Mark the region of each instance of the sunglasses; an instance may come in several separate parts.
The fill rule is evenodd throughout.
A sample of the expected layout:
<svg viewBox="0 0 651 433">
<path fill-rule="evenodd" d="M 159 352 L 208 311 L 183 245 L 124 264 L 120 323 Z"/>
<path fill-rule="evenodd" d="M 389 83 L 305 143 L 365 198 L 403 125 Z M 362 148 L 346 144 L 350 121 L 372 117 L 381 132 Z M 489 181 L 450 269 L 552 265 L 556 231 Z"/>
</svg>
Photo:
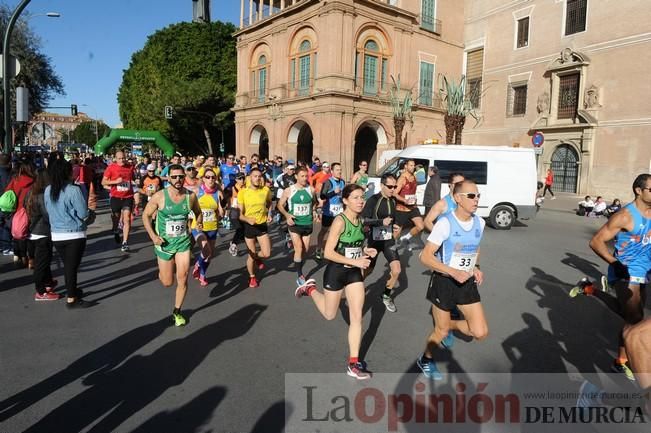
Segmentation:
<svg viewBox="0 0 651 433">
<path fill-rule="evenodd" d="M 467 198 L 472 200 L 473 199 L 477 198 L 478 200 L 481 196 L 481 193 L 466 193 L 460 192 L 462 193 L 458 193 L 458 194 L 466 196 Z"/>
<path fill-rule="evenodd" d="M 391 189 L 396 189 L 397 187 L 397 185 L 385 185 L 387 184 L 383 185 L 387 188 L 393 190 Z"/>
<path fill-rule="evenodd" d="M 217 177 L 215 176 L 204 176 L 204 179 L 214 179 Z"/>
<path fill-rule="evenodd" d="M 187 176 L 183 175 L 172 175 L 174 176 L 169 176 L 171 180 L 172 179 L 183 179 Z"/>
</svg>

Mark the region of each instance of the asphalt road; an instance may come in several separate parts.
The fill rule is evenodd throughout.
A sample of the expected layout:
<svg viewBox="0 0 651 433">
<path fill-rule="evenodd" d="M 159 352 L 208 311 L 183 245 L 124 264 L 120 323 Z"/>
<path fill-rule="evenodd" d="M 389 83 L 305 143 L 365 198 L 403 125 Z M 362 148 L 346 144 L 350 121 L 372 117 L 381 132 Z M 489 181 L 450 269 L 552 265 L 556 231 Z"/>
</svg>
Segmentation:
<svg viewBox="0 0 651 433">
<path fill-rule="evenodd" d="M 285 421 L 284 373 L 344 372 L 347 353 L 345 314 L 330 322 L 323 320 L 309 299 L 296 300 L 293 295 L 295 274 L 289 270 L 291 258 L 280 245 L 276 231 L 274 248 L 259 289 L 247 289 L 244 255 L 232 259 L 227 251 L 229 235 L 219 240 L 218 254 L 209 268 L 209 287 L 203 288 L 191 280 L 185 308 L 190 323 L 181 329 L 170 325 L 174 291 L 159 285 L 153 249 L 138 220 L 130 254 L 122 254 L 109 236 L 106 213 L 89 232 L 88 246 L 81 267 L 80 286 L 97 306 L 84 310 L 67 311 L 63 302 L 34 302 L 32 276 L 28 270 L 14 270 L 9 258 L 0 258 L 0 316 L 3 322 L 0 349 L 0 432 L 72 432 L 83 431 L 122 432 L 281 432 Z M 489 325 L 489 338 L 470 344 L 460 341 L 438 364 L 444 372 L 594 372 L 609 371 L 621 322 L 593 297 L 568 298 L 568 290 L 584 275 L 597 280 L 606 267 L 589 249 L 588 240 L 604 220 L 582 218 L 571 214 L 573 198 L 554 201 L 535 218 L 507 231 L 485 230 L 481 262 L 486 279 L 480 290 Z M 403 271 L 396 294 L 397 314 L 387 313 L 379 299 L 385 278 L 383 257 L 369 280 L 362 352 L 372 371 L 390 373 L 418 372 L 414 362 L 431 328 L 428 303 L 424 298 L 429 277 L 413 252 L 402 254 Z M 309 260 L 305 267 L 321 282 L 324 268 Z M 521 355 L 511 363 L 502 345 L 506 342 Z M 62 269 L 55 263 L 52 270 L 63 285 Z"/>
</svg>

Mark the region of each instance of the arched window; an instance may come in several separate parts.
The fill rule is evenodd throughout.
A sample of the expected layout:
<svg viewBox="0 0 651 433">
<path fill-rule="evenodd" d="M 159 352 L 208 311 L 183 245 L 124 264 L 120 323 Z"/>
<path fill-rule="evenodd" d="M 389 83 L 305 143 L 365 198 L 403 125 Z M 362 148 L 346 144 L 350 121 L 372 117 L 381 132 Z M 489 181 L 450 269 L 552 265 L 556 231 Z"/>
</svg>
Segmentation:
<svg viewBox="0 0 651 433">
<path fill-rule="evenodd" d="M 310 90 L 313 86 L 313 81 L 316 74 L 316 51 L 309 39 L 305 39 L 298 45 L 298 52 L 292 54 L 290 61 L 290 69 L 291 79 L 290 88 L 298 90 L 297 95 L 306 95 L 310 93 Z"/>
<path fill-rule="evenodd" d="M 251 76 L 252 97 L 256 100 L 261 103 L 265 101 L 267 89 L 268 68 L 270 67 L 266 54 L 262 54 L 257 57 L 257 60 L 252 67 Z"/>
<path fill-rule="evenodd" d="M 364 44 L 362 49 L 358 51 L 356 65 L 362 72 L 362 83 L 360 83 L 364 94 L 371 95 L 376 95 L 379 90 L 385 90 L 387 85 L 387 74 L 388 60 L 387 56 L 383 54 L 380 46 L 374 39 L 369 39 Z M 356 69 L 356 79 L 358 74 Z"/>
</svg>

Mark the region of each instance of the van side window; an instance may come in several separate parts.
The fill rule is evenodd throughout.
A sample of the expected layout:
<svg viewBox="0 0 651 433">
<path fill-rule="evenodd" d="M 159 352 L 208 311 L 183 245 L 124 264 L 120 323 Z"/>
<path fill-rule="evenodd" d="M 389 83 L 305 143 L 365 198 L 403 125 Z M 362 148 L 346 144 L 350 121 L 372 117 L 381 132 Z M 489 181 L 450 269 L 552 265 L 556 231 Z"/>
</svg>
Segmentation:
<svg viewBox="0 0 651 433">
<path fill-rule="evenodd" d="M 410 159 L 414 159 L 416 165 L 416 169 L 414 173 L 418 185 L 425 184 L 427 181 L 427 175 L 429 167 L 429 162 L 427 159 L 411 158 L 403 158 L 401 157 L 391 162 L 384 167 L 378 174 L 379 177 L 387 173 L 391 173 L 397 178 L 401 175 L 403 168 L 404 164 Z"/>
<path fill-rule="evenodd" d="M 455 172 L 461 172 L 467 178 L 474 180 L 479 185 L 485 185 L 487 182 L 487 162 L 483 161 L 466 161 L 444 160 L 436 160 L 434 164 L 438 167 L 439 175 L 443 182 L 448 182 L 449 174 Z"/>
</svg>

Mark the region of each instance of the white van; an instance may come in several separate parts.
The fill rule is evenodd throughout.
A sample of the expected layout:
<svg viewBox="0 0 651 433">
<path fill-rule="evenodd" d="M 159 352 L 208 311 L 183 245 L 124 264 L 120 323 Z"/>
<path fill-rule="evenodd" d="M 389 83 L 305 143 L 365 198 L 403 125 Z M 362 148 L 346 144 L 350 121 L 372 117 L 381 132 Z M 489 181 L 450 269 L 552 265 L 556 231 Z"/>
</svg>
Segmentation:
<svg viewBox="0 0 651 433">
<path fill-rule="evenodd" d="M 533 149 L 515 148 L 504 146 L 425 145 L 418 145 L 405 148 L 392 158 L 383 166 L 377 170 L 376 177 L 369 177 L 369 195 L 378 192 L 382 175 L 390 173 L 398 177 L 406 161 L 412 159 L 416 162 L 417 201 L 420 211 L 424 214 L 423 197 L 428 177 L 428 168 L 433 165 L 437 167 L 442 181 L 441 198 L 449 193 L 448 182 L 450 172 L 459 172 L 476 182 L 481 195 L 477 215 L 488 219 L 490 225 L 496 229 L 506 230 L 511 228 L 516 219 L 524 219 L 533 218 L 537 211 L 535 200 L 536 196 L 537 180 L 535 157 Z"/>
</svg>

